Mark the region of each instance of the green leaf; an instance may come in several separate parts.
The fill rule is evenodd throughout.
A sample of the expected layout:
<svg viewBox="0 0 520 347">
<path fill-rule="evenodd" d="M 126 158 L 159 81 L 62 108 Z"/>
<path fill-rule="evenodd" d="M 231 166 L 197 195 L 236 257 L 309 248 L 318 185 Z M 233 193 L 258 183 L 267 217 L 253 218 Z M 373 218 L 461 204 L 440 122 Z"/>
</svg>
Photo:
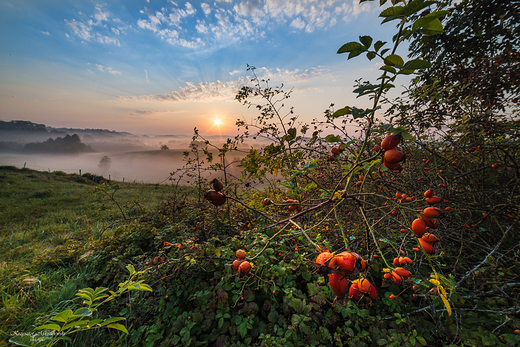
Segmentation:
<svg viewBox="0 0 520 347">
<path fill-rule="evenodd" d="M 61 329 L 61 327 L 57 324 L 44 324 L 46 325 L 42 325 L 35 328 L 35 330 L 54 330 L 59 332 Z"/>
<path fill-rule="evenodd" d="M 62 330 L 64 331 L 71 328 L 83 328 L 86 326 L 92 325 L 90 320 L 80 320 L 78 321 L 74 321 L 67 324 L 63 326 Z"/>
<path fill-rule="evenodd" d="M 417 336 L 416 339 L 421 345 L 426 346 L 427 344 L 426 340 L 421 336 Z"/>
<path fill-rule="evenodd" d="M 388 0 L 380 0 L 380 6 L 383 6 L 386 2 Z M 361 1 L 360 2 L 361 4 Z"/>
<path fill-rule="evenodd" d="M 365 46 L 366 49 L 369 49 L 372 43 L 373 39 L 369 36 L 360 36 L 359 38 L 361 43 Z"/>
<path fill-rule="evenodd" d="M 38 336 L 26 335 L 16 335 L 9 339 L 9 342 L 19 346 L 29 347 L 34 346 L 34 339 L 40 336 L 36 335 Z"/>
<path fill-rule="evenodd" d="M 124 320 L 126 320 L 126 318 L 122 317 L 113 317 L 105 320 L 101 323 L 101 326 L 105 326 L 112 323 Z"/>
<path fill-rule="evenodd" d="M 288 129 L 287 133 L 288 131 L 288 133 L 291 137 L 291 139 L 294 139 L 296 136 L 296 128 L 292 128 Z"/>
<path fill-rule="evenodd" d="M 280 182 L 280 186 L 281 185 L 288 188 L 292 189 L 294 188 L 294 184 L 290 182 Z"/>
<path fill-rule="evenodd" d="M 385 57 L 384 62 L 387 65 L 394 66 L 400 68 L 402 68 L 404 64 L 404 62 L 403 58 L 396 54 L 392 54 Z"/>
<path fill-rule="evenodd" d="M 335 135 L 330 134 L 326 136 L 325 139 L 326 142 L 341 142 L 341 138 L 339 136 L 335 136 Z"/>
<path fill-rule="evenodd" d="M 131 277 L 135 272 L 135 269 L 133 265 L 131 264 L 130 264 L 126 266 L 126 269 L 129 270 L 130 274 Z"/>
<path fill-rule="evenodd" d="M 366 111 L 362 109 L 359 109 L 354 107 L 352 113 L 354 119 L 361 118 L 362 118 L 366 115 Z"/>
<path fill-rule="evenodd" d="M 352 51 L 350 52 L 347 59 L 350 59 L 360 55 L 361 54 L 367 50 L 365 49 L 361 50 Z"/>
<path fill-rule="evenodd" d="M 350 107 L 346 106 L 346 107 L 339 109 L 334 112 L 332 116 L 336 118 L 347 114 L 351 114 L 352 113 L 352 109 Z"/>
<path fill-rule="evenodd" d="M 434 19 L 434 20 L 425 25 L 424 27 L 420 29 L 420 32 L 425 35 L 429 36 L 437 34 L 443 32 L 443 28 L 442 24 L 439 19 Z"/>
<path fill-rule="evenodd" d="M 50 319 L 52 320 L 66 323 L 73 317 L 73 313 L 72 310 L 68 309 L 68 310 L 63 311 Z"/>
<path fill-rule="evenodd" d="M 391 73 L 396 75 L 397 71 L 394 67 L 387 65 L 383 65 L 385 66 L 380 67 L 380 70 L 386 71 Z"/>
<path fill-rule="evenodd" d="M 440 18 L 446 16 L 449 12 L 445 10 L 441 11 L 436 11 L 418 19 L 414 22 L 412 26 L 412 30 L 415 31 L 425 26 L 435 19 Z"/>
<path fill-rule="evenodd" d="M 355 51 L 364 49 L 363 48 L 363 47 L 360 43 L 356 42 L 350 42 L 341 46 L 337 52 L 337 54 L 340 54 Z"/>
<path fill-rule="evenodd" d="M 92 311 L 88 308 L 81 308 L 77 310 L 74 313 L 75 316 L 90 316 L 92 315 Z"/>
<path fill-rule="evenodd" d="M 407 16 L 411 16 L 411 15 L 415 14 L 425 8 L 436 3 L 435 1 L 434 1 L 414 0 L 416 1 L 411 1 L 407 4 L 403 10 L 403 14 Z"/>
<path fill-rule="evenodd" d="M 396 16 L 397 15 L 403 10 L 404 6 L 392 6 L 382 11 L 379 16 L 387 18 Z M 395 19 L 394 17 L 393 19 Z"/>
<path fill-rule="evenodd" d="M 399 74 L 404 75 L 409 75 L 415 73 L 415 70 L 411 69 L 401 69 L 399 72 Z"/>
<path fill-rule="evenodd" d="M 367 55 L 366 55 L 369 60 L 372 60 L 377 56 L 375 52 L 367 52 Z"/>
<path fill-rule="evenodd" d="M 241 336 L 243 339 L 247 333 L 247 320 L 245 320 L 237 327 L 237 331 Z"/>
<path fill-rule="evenodd" d="M 127 334 L 128 334 L 126 327 L 118 323 L 115 323 L 107 325 L 107 328 L 111 328 L 114 329 L 119 330 Z"/>
<path fill-rule="evenodd" d="M 305 188 L 304 187 L 304 191 L 308 191 L 317 187 L 317 184 L 314 182 L 310 182 L 312 183 L 307 184 Z"/>
<path fill-rule="evenodd" d="M 430 68 L 431 66 L 431 64 L 427 61 L 420 59 L 414 59 L 409 61 L 404 64 L 403 69 L 414 69 L 412 70 L 419 69 Z"/>
<path fill-rule="evenodd" d="M 374 48 L 376 52 L 388 42 L 381 41 L 377 41 L 374 45 Z"/>
</svg>

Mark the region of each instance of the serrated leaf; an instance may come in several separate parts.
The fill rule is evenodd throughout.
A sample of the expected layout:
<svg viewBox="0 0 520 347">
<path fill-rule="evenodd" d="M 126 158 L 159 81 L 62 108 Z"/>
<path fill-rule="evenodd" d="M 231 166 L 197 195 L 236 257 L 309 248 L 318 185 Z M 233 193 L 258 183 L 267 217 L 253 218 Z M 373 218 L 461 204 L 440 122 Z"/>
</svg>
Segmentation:
<svg viewBox="0 0 520 347">
<path fill-rule="evenodd" d="M 343 45 L 338 49 L 337 54 L 340 54 L 354 51 L 363 49 L 363 46 L 358 42 L 350 42 Z"/>
<path fill-rule="evenodd" d="M 404 61 L 402 57 L 396 54 L 392 54 L 385 57 L 384 62 L 387 65 L 393 66 L 395 67 L 402 68 L 404 64 Z"/>
<path fill-rule="evenodd" d="M 46 325 L 42 325 L 35 328 L 35 330 L 54 330 L 59 332 L 61 329 L 60 325 L 56 324 L 44 324 Z"/>
<path fill-rule="evenodd" d="M 373 39 L 369 36 L 360 36 L 359 39 L 360 41 L 366 49 L 369 49 L 373 41 Z"/>
<path fill-rule="evenodd" d="M 119 330 L 127 334 L 128 334 L 126 327 L 118 323 L 114 323 L 106 326 L 107 328 L 111 328 L 114 329 Z"/>
</svg>

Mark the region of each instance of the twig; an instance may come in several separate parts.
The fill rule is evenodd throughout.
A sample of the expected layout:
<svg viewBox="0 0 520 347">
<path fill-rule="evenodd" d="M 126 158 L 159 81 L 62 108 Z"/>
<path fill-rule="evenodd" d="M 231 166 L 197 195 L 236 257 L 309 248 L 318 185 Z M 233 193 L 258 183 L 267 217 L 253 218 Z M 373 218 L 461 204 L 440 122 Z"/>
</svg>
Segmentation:
<svg viewBox="0 0 520 347">
<path fill-rule="evenodd" d="M 35 308 L 39 308 L 38 307 L 32 300 L 24 291 L 24 290 L 17 285 L 11 278 L 10 280 L 24 295 L 34 306 Z"/>
<path fill-rule="evenodd" d="M 516 220 L 507 228 L 507 229 L 504 233 L 503 237 L 501 239 L 496 245 L 491 252 L 487 254 L 485 258 L 476 266 L 471 270 L 466 273 L 461 279 L 454 287 L 454 289 L 458 287 L 465 279 L 473 273 L 484 264 L 486 263 L 488 259 L 492 256 L 505 240 L 509 232 L 515 224 Z"/>
</svg>

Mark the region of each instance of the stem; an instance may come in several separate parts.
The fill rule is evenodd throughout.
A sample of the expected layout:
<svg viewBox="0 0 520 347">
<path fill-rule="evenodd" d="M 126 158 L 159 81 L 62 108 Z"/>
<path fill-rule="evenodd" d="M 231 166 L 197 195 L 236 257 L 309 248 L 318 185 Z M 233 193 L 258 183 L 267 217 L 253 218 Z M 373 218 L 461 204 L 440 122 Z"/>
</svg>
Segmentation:
<svg viewBox="0 0 520 347">
<path fill-rule="evenodd" d="M 361 215 L 362 215 L 364 220 L 376 246 L 380 255 L 388 268 L 392 268 L 387 261 L 378 243 L 374 232 L 368 221 L 366 217 L 362 205 L 360 208 Z"/>
</svg>

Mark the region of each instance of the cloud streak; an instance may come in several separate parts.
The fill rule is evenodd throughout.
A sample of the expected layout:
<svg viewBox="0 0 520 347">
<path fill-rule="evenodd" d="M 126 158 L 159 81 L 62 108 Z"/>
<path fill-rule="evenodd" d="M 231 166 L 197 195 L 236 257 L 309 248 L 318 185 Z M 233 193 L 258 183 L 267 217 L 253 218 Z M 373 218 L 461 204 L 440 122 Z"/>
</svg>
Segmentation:
<svg viewBox="0 0 520 347">
<path fill-rule="evenodd" d="M 234 81 L 224 82 L 223 81 L 194 83 L 190 82 L 186 83 L 186 87 L 164 94 L 133 96 L 117 96 L 120 101 L 150 101 L 173 102 L 206 102 L 219 100 L 228 101 L 234 101 L 235 96 L 240 89 L 244 86 L 250 84 L 252 76 L 241 77 Z M 324 70 L 322 67 L 315 67 L 301 71 L 297 69 L 293 70 L 288 70 L 276 68 L 270 69 L 264 67 L 255 70 L 258 77 L 262 79 L 268 79 L 272 81 L 283 81 L 286 83 L 297 84 L 311 79 L 322 74 Z M 229 74 L 236 74 L 235 70 Z"/>
</svg>

